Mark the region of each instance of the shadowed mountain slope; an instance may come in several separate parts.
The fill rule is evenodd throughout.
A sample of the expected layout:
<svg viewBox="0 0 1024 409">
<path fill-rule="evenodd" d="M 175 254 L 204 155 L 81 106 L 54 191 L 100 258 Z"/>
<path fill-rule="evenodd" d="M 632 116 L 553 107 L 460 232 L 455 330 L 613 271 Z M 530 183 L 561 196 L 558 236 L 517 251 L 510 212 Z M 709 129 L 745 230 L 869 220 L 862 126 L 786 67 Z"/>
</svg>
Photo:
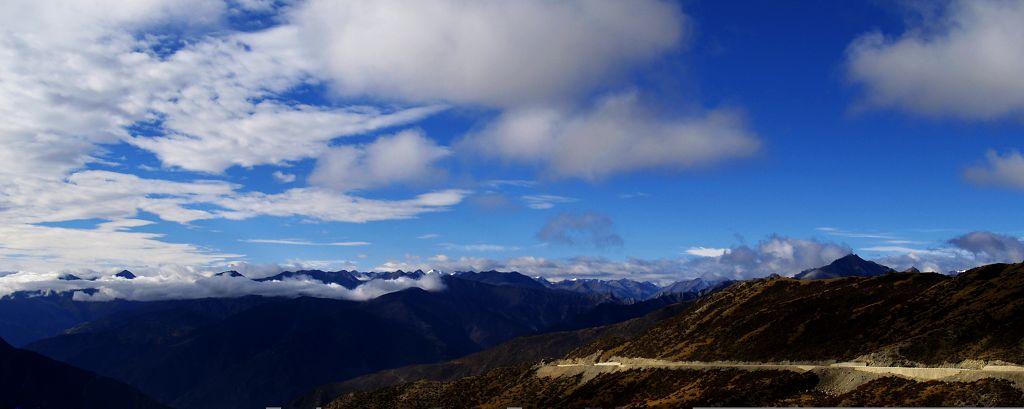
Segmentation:
<svg viewBox="0 0 1024 409">
<path fill-rule="evenodd" d="M 55 361 L 33 352 L 17 349 L 0 339 L 0 408 L 14 407 L 28 409 L 100 408 L 121 409 L 165 409 L 167 408 L 129 386 L 108 378 Z"/>
</svg>

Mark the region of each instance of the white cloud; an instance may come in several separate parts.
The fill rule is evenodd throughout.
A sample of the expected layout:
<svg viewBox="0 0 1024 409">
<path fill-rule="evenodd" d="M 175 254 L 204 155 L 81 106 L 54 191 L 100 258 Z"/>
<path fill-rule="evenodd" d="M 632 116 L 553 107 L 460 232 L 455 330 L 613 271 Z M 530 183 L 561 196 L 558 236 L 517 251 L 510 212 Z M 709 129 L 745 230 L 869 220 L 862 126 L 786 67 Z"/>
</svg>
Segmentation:
<svg viewBox="0 0 1024 409">
<path fill-rule="evenodd" d="M 62 291 L 86 288 L 93 288 L 99 291 L 94 294 L 76 293 L 73 299 L 81 301 L 105 301 L 115 299 L 146 301 L 176 299 L 191 299 L 215 297 L 234 297 L 253 295 L 292 297 L 301 296 L 355 300 L 365 300 L 409 288 L 421 288 L 428 291 L 440 291 L 445 287 L 439 274 L 429 274 L 417 279 L 402 277 L 391 280 L 370 280 L 351 290 L 336 284 L 325 284 L 318 281 L 301 278 L 276 281 L 258 282 L 242 277 L 213 276 L 194 274 L 175 274 L 167 271 L 157 274 L 145 275 L 131 280 L 117 279 L 110 276 L 103 276 L 94 281 L 65 281 L 56 279 L 58 274 L 18 273 L 0 277 L 0 296 L 17 291 L 57 290 Z"/>
<path fill-rule="evenodd" d="M 31 179 L 15 185 L 0 198 L 0 214 L 6 223 L 33 223 L 93 219 L 115 220 L 135 217 L 140 210 L 150 212 L 167 221 L 182 223 L 215 218 L 244 219 L 263 215 L 278 216 L 298 216 L 317 220 L 358 222 L 411 218 L 421 213 L 447 210 L 468 195 L 469 191 L 452 189 L 425 193 L 407 200 L 382 200 L 366 199 L 319 188 L 293 188 L 277 194 L 269 194 L 258 192 L 240 192 L 237 185 L 215 181 L 174 182 L 106 171 L 84 171 L 73 174 L 64 182 Z M 190 206 L 206 205 L 207 210 L 198 210 Z"/>
<path fill-rule="evenodd" d="M 366 246 L 370 245 L 371 243 L 363 241 L 326 242 L 314 242 L 305 240 L 289 239 L 246 239 L 241 241 L 248 243 L 269 244 L 289 245 L 312 246 L 334 246 L 343 247 Z"/>
<path fill-rule="evenodd" d="M 292 88 L 316 85 L 318 67 L 298 46 L 296 28 L 285 25 L 253 33 L 222 33 L 215 30 L 224 6 L 221 2 L 140 1 L 141 5 L 81 3 L 39 6 L 22 2 L 3 3 L 4 29 L 0 30 L 0 55 L 7 63 L 0 67 L 0 116 L 10 119 L 0 125 L 0 135 L 6 149 L 0 151 L 0 173 L 60 176 L 87 163 L 99 161 L 100 145 L 126 141 L 153 152 L 168 166 L 213 173 L 235 165 L 275 164 L 314 156 L 334 138 L 366 132 L 415 120 L 437 111 L 438 107 L 385 110 L 368 107 L 316 107 L 279 100 L 274 96 Z M 211 25 L 210 30 L 183 29 L 185 47 L 165 56 L 157 52 L 167 38 L 147 34 L 146 28 L 201 24 Z M 132 135 L 129 126 L 145 122 L 156 135 Z"/>
<path fill-rule="evenodd" d="M 218 181 L 203 181 L 181 182 L 141 178 L 135 175 L 106 171 L 93 170 L 74 173 L 62 181 L 42 178 L 23 178 L 16 180 L 0 181 L 4 190 L 0 196 L 0 215 L 5 223 L 30 223 L 53 222 L 88 219 L 103 219 L 112 220 L 135 217 L 139 210 L 153 213 L 164 220 L 182 223 L 217 217 L 212 212 L 186 207 L 191 204 L 214 202 L 220 198 L 232 195 L 237 186 L 229 183 Z"/>
<path fill-rule="evenodd" d="M 391 184 L 424 181 L 441 172 L 431 166 L 438 160 L 450 154 L 447 148 L 439 146 L 418 130 L 406 130 L 393 135 L 379 137 L 372 143 L 361 146 L 342 146 L 333 148 L 321 155 L 318 159 L 316 167 L 308 179 L 311 184 L 345 191 L 355 189 L 383 186 Z"/>
<path fill-rule="evenodd" d="M 102 268 L 159 268 L 163 266 L 199 266 L 213 264 L 239 258 L 238 254 L 227 254 L 206 250 L 190 244 L 164 242 L 161 234 L 122 231 L 129 225 L 140 225 L 139 221 L 127 222 L 122 221 L 117 225 L 106 224 L 93 229 L 78 229 L 30 225 L 24 224 L 10 225 L 0 224 L 0 259 L 4 270 L 13 271 L 49 272 L 73 270 L 86 270 Z"/>
<path fill-rule="evenodd" d="M 626 2 L 577 0 L 554 2 L 539 0 L 466 2 L 455 0 L 420 2 L 377 0 L 339 2 L 314 0 L 299 8 L 293 19 L 310 49 L 325 53 L 325 63 L 341 93 L 414 101 L 448 101 L 457 103 L 502 106 L 563 100 L 578 95 L 637 64 L 649 61 L 678 45 L 682 37 L 685 18 L 676 6 L 667 2 L 644 0 Z"/>
<path fill-rule="evenodd" d="M 733 112 L 718 110 L 702 115 L 685 117 L 666 117 L 652 112 L 640 104 L 635 93 L 627 92 L 605 97 L 590 109 L 576 112 L 559 109 L 524 109 L 508 111 L 482 132 L 469 136 L 465 143 L 469 149 L 510 161 L 538 165 L 551 177 L 577 177 L 591 180 L 604 178 L 612 174 L 647 169 L 683 169 L 716 163 L 726 159 L 749 156 L 759 151 L 760 142 L 747 128 L 740 116 Z"/>
<path fill-rule="evenodd" d="M 959 0 L 950 2 L 945 12 L 935 16 L 923 16 L 920 23 L 912 23 L 902 35 L 891 39 L 875 31 L 856 39 L 847 49 L 849 78 L 865 87 L 865 103 L 870 106 L 902 109 L 917 114 L 933 116 L 948 115 L 959 118 L 984 120 L 1008 117 L 1021 118 L 1024 113 L 1024 66 L 1024 49 L 1020 45 L 1024 35 L 1024 3 L 1016 1 L 988 0 Z"/>
<path fill-rule="evenodd" d="M 315 220 L 363 223 L 363 222 L 412 218 L 422 213 L 429 212 L 446 211 L 463 200 L 470 192 L 465 190 L 451 189 L 421 194 L 411 199 L 401 200 L 377 200 L 351 196 L 328 189 L 316 188 L 294 188 L 279 194 L 269 194 L 258 192 L 251 192 L 218 199 L 215 204 L 228 210 L 217 212 L 219 216 L 230 219 L 239 220 L 264 215 L 283 217 L 298 216 Z"/>
<path fill-rule="evenodd" d="M 990 151 L 985 155 L 988 163 L 984 166 L 977 166 L 966 169 L 963 176 L 969 181 L 976 184 L 985 185 L 995 185 L 1024 190 L 1024 157 L 1017 151 L 1011 151 L 1002 156 L 994 151 Z"/>
<path fill-rule="evenodd" d="M 277 181 L 281 183 L 293 183 L 296 179 L 296 175 L 280 171 L 276 171 L 272 173 L 272 177 Z"/>
<path fill-rule="evenodd" d="M 440 237 L 440 235 L 435 233 L 428 233 L 415 237 L 418 239 L 423 240 L 427 240 L 434 239 Z"/>
<path fill-rule="evenodd" d="M 569 197 L 554 195 L 545 194 L 541 195 L 525 195 L 521 197 L 526 203 L 528 208 L 540 210 L 553 208 L 557 204 L 575 203 L 577 199 Z"/>
<path fill-rule="evenodd" d="M 139 212 L 151 213 L 163 221 L 185 223 L 218 218 L 242 219 L 264 215 L 297 216 L 317 220 L 361 222 L 412 217 L 424 212 L 445 210 L 469 193 L 453 190 L 426 193 L 407 200 L 372 200 L 309 188 L 265 195 L 224 181 L 144 178 L 122 172 L 87 170 L 90 163 L 119 167 L 124 159 L 108 157 L 108 145 L 126 143 L 153 152 L 164 166 L 214 173 L 233 166 L 277 165 L 319 155 L 335 138 L 366 133 L 414 121 L 437 112 L 442 106 L 407 107 L 313 106 L 295 103 L 284 96 L 290 91 L 323 85 L 322 67 L 300 47 L 298 30 L 289 24 L 249 33 L 231 32 L 222 25 L 229 8 L 259 6 L 217 1 L 162 1 L 46 3 L 15 0 L 0 5 L 0 109 L 0 217 L 0 228 L 26 234 L 25 238 L 0 236 L 0 269 L 32 269 L 67 268 L 89 264 L 143 266 L 148 253 L 150 265 L 162 265 L 172 259 L 201 266 L 236 258 L 186 244 L 166 243 L 161 235 L 133 231 L 151 222 L 138 219 Z M 104 221 L 92 229 L 46 227 L 37 223 L 94 219 Z M 62 242 L 49 250 L 43 247 L 46 238 Z M 296 177 L 279 171 L 274 177 L 285 182 Z M 322 200 L 311 207 L 295 200 Z"/>
<path fill-rule="evenodd" d="M 693 247 L 686 249 L 686 254 L 702 257 L 718 257 L 723 255 L 730 249 L 722 248 Z"/>
<path fill-rule="evenodd" d="M 167 165 L 198 171 L 216 173 L 235 165 L 249 167 L 262 164 L 278 164 L 315 156 L 335 138 L 360 134 L 421 119 L 443 108 L 438 106 L 391 110 L 362 106 L 334 108 L 290 103 L 277 100 L 274 96 L 295 87 L 314 85 L 318 82 L 317 68 L 301 50 L 294 26 L 280 26 L 265 31 L 232 35 L 223 39 L 211 39 L 179 51 L 166 60 L 153 64 L 147 77 L 136 79 L 148 83 L 167 84 L 152 103 L 167 134 L 155 137 L 136 137 L 129 140 L 132 144 L 153 152 Z"/>
</svg>

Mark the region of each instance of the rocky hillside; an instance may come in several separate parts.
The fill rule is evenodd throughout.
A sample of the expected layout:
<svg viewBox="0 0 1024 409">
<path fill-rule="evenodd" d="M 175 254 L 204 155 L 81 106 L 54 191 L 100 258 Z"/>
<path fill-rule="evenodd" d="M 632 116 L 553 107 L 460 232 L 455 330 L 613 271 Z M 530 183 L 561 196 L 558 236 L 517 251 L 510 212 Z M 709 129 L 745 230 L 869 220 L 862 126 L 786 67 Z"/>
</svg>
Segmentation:
<svg viewBox="0 0 1024 409">
<path fill-rule="evenodd" d="M 736 283 L 727 289 L 702 298 L 685 312 L 620 345 L 604 348 L 604 355 L 659 358 L 674 360 L 733 360 L 752 361 L 869 359 L 881 363 L 915 364 L 937 364 L 973 359 L 1024 363 L 1024 268 L 1022 264 L 995 264 L 974 269 L 953 277 L 936 274 L 894 273 L 874 277 L 825 280 L 801 280 L 777 278 Z M 577 355 L 595 352 L 583 348 Z"/>
</svg>

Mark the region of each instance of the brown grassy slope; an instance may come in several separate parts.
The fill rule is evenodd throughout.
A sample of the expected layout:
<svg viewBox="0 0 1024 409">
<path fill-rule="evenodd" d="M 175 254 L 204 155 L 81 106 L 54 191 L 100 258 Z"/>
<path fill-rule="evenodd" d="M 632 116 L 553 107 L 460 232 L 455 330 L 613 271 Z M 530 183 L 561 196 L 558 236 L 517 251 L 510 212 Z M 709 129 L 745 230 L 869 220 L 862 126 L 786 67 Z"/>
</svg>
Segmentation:
<svg viewBox="0 0 1024 409">
<path fill-rule="evenodd" d="M 954 277 L 931 274 L 898 273 L 875 277 L 809 281 L 782 278 L 740 282 L 723 291 L 702 298 L 684 312 L 659 324 L 635 338 L 614 346 L 606 346 L 604 354 L 677 360 L 732 360 L 755 361 L 808 360 L 848 360 L 870 353 L 892 357 L 899 363 L 915 362 L 933 364 L 971 359 L 999 360 L 1024 364 L 1024 265 L 997 264 L 974 269 Z M 583 348 L 572 355 L 587 355 L 595 348 Z"/>
</svg>

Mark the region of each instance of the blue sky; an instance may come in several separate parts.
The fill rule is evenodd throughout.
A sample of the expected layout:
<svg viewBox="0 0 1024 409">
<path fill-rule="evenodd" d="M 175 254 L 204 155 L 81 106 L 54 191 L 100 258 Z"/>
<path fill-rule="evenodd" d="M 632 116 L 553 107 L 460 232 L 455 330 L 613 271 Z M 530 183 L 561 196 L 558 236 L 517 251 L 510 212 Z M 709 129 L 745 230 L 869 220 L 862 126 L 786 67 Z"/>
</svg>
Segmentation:
<svg viewBox="0 0 1024 409">
<path fill-rule="evenodd" d="M 231 267 L 259 274 L 289 268 L 516 270 L 557 278 L 626 276 L 663 282 L 702 275 L 735 278 L 801 271 L 852 251 L 891 265 L 944 271 L 1024 258 L 1019 210 L 1024 178 L 1019 139 L 1024 115 L 1023 5 L 999 1 L 933 3 L 725 1 L 416 2 L 146 1 L 130 6 L 8 4 L 3 7 L 0 111 L 11 123 L 0 127 L 0 216 L 0 270 L 26 272 L 103 271 L 127 268 L 153 275 L 205 274 Z"/>
</svg>

